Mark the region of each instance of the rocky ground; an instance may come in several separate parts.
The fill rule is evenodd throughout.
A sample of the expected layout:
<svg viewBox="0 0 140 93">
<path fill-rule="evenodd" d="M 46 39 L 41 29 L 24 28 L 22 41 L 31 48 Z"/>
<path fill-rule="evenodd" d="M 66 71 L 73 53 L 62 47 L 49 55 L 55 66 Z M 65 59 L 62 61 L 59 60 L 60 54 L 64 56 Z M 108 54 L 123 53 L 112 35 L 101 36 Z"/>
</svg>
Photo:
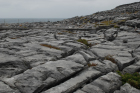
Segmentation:
<svg viewBox="0 0 140 93">
<path fill-rule="evenodd" d="M 140 19 L 137 17 L 132 19 L 125 20 L 124 24 L 116 24 L 120 28 L 113 26 L 107 26 L 110 28 L 103 28 L 98 26 L 95 32 L 91 31 L 73 31 L 73 32 L 61 30 L 40 29 L 22 30 L 4 30 L 0 31 L 0 89 L 0 93 L 140 93 L 140 90 L 133 87 L 127 83 L 122 86 L 121 76 L 116 73 L 118 70 L 124 73 L 129 73 L 140 72 L 140 30 L 139 32 Z M 91 47 L 89 47 L 84 44 L 77 41 L 79 38 L 84 39 L 91 43 Z M 110 41 L 106 37 L 117 31 L 118 31 L 116 38 Z M 115 20 L 119 17 L 114 17 L 113 21 L 117 21 Z M 108 60 L 107 57 L 112 57 L 110 58 L 114 60 Z M 105 38 L 105 34 L 107 35 Z"/>
</svg>

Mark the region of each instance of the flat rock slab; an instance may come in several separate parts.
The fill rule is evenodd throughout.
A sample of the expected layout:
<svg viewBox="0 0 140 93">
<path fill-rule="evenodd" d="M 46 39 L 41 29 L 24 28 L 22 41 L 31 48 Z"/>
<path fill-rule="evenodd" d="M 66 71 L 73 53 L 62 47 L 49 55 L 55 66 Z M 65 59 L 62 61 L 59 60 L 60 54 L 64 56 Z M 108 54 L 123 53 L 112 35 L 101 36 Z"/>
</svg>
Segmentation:
<svg viewBox="0 0 140 93">
<path fill-rule="evenodd" d="M 21 73 L 28 69 L 28 65 L 27 64 L 29 63 L 25 63 L 27 62 L 23 60 L 18 57 L 15 56 L 2 53 L 0 53 L 0 78 L 11 77 L 13 76 Z"/>
<path fill-rule="evenodd" d="M 100 76 L 101 76 L 101 72 L 100 72 L 96 70 L 90 69 L 92 70 L 88 70 L 83 72 L 79 75 L 73 78 L 72 78 L 69 80 L 59 85 L 48 90 L 44 92 L 41 93 L 71 93 L 82 86 L 83 85 L 88 81 L 90 81 L 90 79 L 94 79 Z"/>
<path fill-rule="evenodd" d="M 0 93 L 21 93 L 17 90 L 11 89 L 9 86 L 4 83 L 0 81 Z"/>
<path fill-rule="evenodd" d="M 75 53 L 77 54 L 74 54 L 65 58 L 64 59 L 64 60 L 68 60 L 81 64 L 86 65 L 87 63 L 85 59 L 80 53 Z"/>
<path fill-rule="evenodd" d="M 109 50 L 105 49 L 98 48 L 94 48 L 90 50 L 97 56 L 103 59 L 105 56 L 111 55 L 115 55 L 119 53 L 119 51 L 117 50 L 113 50 L 107 49 Z"/>
<path fill-rule="evenodd" d="M 138 48 L 136 47 L 140 45 L 140 38 L 139 41 L 134 40 L 134 41 L 126 43 L 127 44 L 123 44 L 123 45 L 128 47 L 131 48 L 135 48 L 133 49 Z"/>
<path fill-rule="evenodd" d="M 124 46 L 116 46 L 115 44 L 108 42 L 107 41 L 104 45 L 104 43 L 100 44 L 97 45 L 92 47 L 92 48 L 96 48 L 109 50 L 121 50 L 125 48 Z"/>
<path fill-rule="evenodd" d="M 91 67 L 103 73 L 104 74 L 111 72 L 114 72 L 118 70 L 118 69 L 117 65 L 108 60 L 104 60 L 102 63 L 99 61 L 96 60 L 91 62 L 98 65 L 96 66 Z"/>
<path fill-rule="evenodd" d="M 83 55 L 83 56 L 87 62 L 94 60 L 96 60 L 96 58 L 94 54 L 92 52 L 88 51 L 79 51 L 80 54 Z"/>
<path fill-rule="evenodd" d="M 131 86 L 131 85 L 127 83 L 125 84 L 122 86 L 121 86 L 120 90 L 117 90 L 113 93 L 140 93 L 140 90 L 137 89 Z"/>
<path fill-rule="evenodd" d="M 108 43 L 103 44 L 105 43 L 97 45 L 92 47 L 91 50 L 94 54 L 101 58 L 104 58 L 105 56 L 112 55 L 116 55 L 121 51 L 126 48 L 123 46 L 117 46 L 113 43 L 107 42 Z"/>
<path fill-rule="evenodd" d="M 89 85 L 84 86 L 81 90 L 87 93 L 105 93 L 102 89 L 98 87 L 91 84 L 87 84 Z"/>
<path fill-rule="evenodd" d="M 59 82 L 59 81 L 64 79 L 70 76 L 83 68 L 83 65 L 73 62 L 69 61 L 61 60 L 57 60 L 59 61 L 51 61 L 39 66 L 38 66 L 26 71 L 17 78 L 14 80 L 16 87 L 21 91 L 23 92 L 21 93 L 32 93 L 37 90 L 42 89 L 42 87 L 47 86 L 52 86 L 50 85 L 57 83 L 55 82 Z"/>
<path fill-rule="evenodd" d="M 25 50 L 21 50 L 15 53 L 18 55 L 23 56 L 21 57 L 26 57 L 31 56 L 37 54 L 37 51 L 27 49 Z"/>
<path fill-rule="evenodd" d="M 140 72 L 140 61 L 136 62 L 136 63 L 129 66 L 123 69 L 123 73 L 130 73 L 131 74 L 136 72 Z"/>
<path fill-rule="evenodd" d="M 57 49 L 46 47 L 39 44 L 45 44 L 43 43 L 29 43 L 24 45 L 27 47 L 29 47 L 27 48 L 35 51 L 37 51 L 42 52 L 47 54 L 51 56 L 55 56 L 59 58 L 64 57 L 62 56 L 66 53 L 60 49 Z"/>
<path fill-rule="evenodd" d="M 101 89 L 100 92 L 102 90 L 106 93 L 112 93 L 121 86 L 122 82 L 121 83 L 121 78 L 118 74 L 111 72 L 106 75 L 102 76 L 98 78 L 94 81 L 90 83 L 91 85 L 99 87 Z"/>
<path fill-rule="evenodd" d="M 88 93 L 81 90 L 78 90 L 75 92 L 72 93 Z"/>
<path fill-rule="evenodd" d="M 68 42 L 64 44 L 67 46 L 68 46 L 76 48 L 81 48 L 85 45 L 83 44 L 72 42 Z"/>
<path fill-rule="evenodd" d="M 53 57 L 47 56 L 44 54 L 34 54 L 36 55 L 27 56 L 29 57 L 24 57 L 24 59 L 32 66 L 30 67 L 34 67 L 45 63 L 48 61 L 53 59 Z"/>
<path fill-rule="evenodd" d="M 132 65 L 135 61 L 136 58 L 128 57 L 124 57 L 114 56 L 112 57 L 116 60 L 119 70 L 122 70 L 126 67 Z"/>
</svg>

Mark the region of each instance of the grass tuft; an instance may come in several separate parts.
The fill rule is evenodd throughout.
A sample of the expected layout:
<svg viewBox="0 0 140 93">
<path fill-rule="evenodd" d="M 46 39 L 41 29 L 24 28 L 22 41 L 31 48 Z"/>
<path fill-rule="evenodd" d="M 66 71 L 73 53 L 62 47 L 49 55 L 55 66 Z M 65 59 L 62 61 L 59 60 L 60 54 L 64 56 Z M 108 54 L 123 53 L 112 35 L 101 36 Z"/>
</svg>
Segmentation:
<svg viewBox="0 0 140 93">
<path fill-rule="evenodd" d="M 98 65 L 94 63 L 90 64 L 92 63 L 88 63 L 88 64 L 89 67 L 96 66 Z"/>
<path fill-rule="evenodd" d="M 114 59 L 112 55 L 108 55 L 104 57 L 104 60 L 108 60 L 116 64 L 117 64 L 116 60 Z"/>
<path fill-rule="evenodd" d="M 59 33 L 57 34 L 62 35 L 64 33 Z"/>
<path fill-rule="evenodd" d="M 13 39 L 18 39 L 16 38 L 10 38 Z"/>
<path fill-rule="evenodd" d="M 59 48 L 51 45 L 45 44 L 39 44 L 42 46 L 55 49 L 60 50 L 62 49 Z"/>
<path fill-rule="evenodd" d="M 85 39 L 78 39 L 77 41 L 82 43 L 89 47 L 93 46 L 92 45 L 91 43 L 87 43 L 89 42 Z"/>
<path fill-rule="evenodd" d="M 105 25 L 109 25 L 113 23 L 111 22 L 114 20 L 111 20 L 107 21 L 102 21 L 101 23 Z"/>
</svg>

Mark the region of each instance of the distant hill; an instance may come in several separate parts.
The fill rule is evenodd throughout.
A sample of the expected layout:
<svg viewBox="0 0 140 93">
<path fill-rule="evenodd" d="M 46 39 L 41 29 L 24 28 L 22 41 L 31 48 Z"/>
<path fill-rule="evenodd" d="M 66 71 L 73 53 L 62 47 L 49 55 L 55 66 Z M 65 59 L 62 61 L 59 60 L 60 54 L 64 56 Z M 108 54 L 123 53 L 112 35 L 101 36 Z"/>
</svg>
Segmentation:
<svg viewBox="0 0 140 93">
<path fill-rule="evenodd" d="M 113 24 L 117 24 L 121 22 L 125 22 L 127 20 L 138 18 L 140 18 L 140 2 L 133 2 L 135 3 L 126 4 L 118 6 L 115 8 L 110 10 L 98 12 L 94 13 L 90 15 L 82 16 L 78 16 L 61 21 L 66 24 L 70 24 L 69 23 L 73 25 L 80 25 L 78 24 L 83 25 L 88 23 L 91 24 L 95 24 L 96 27 L 97 22 L 101 22 L 101 26 L 102 24 L 106 25 L 108 23 L 105 21 L 110 20 L 110 24 L 112 25 Z"/>
</svg>

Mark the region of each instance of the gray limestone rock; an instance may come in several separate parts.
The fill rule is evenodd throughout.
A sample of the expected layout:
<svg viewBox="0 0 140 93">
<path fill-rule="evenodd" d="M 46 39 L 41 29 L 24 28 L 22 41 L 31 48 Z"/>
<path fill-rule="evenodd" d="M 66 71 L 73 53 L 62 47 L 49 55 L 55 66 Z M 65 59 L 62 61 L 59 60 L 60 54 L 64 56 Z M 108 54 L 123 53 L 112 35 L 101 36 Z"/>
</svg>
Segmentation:
<svg viewBox="0 0 140 93">
<path fill-rule="evenodd" d="M 66 60 L 70 60 L 74 62 L 79 63 L 85 65 L 87 65 L 87 63 L 85 59 L 80 53 L 75 53 L 77 54 L 74 54 L 63 59 Z"/>
<path fill-rule="evenodd" d="M 134 20 L 128 20 L 126 21 L 126 25 L 136 27 L 134 26 L 139 26 L 140 24 L 140 20 L 136 19 L 132 19 Z"/>
<path fill-rule="evenodd" d="M 90 84 L 86 85 L 80 90 L 87 92 L 85 93 L 105 93 L 102 89 L 94 85 Z"/>
<path fill-rule="evenodd" d="M 121 25 L 120 30 L 126 31 L 130 31 L 134 29 L 133 28 L 128 26 L 122 26 Z"/>
<path fill-rule="evenodd" d="M 91 80 L 92 79 L 94 79 L 100 76 L 101 74 L 102 73 L 98 71 L 93 69 L 89 69 L 89 70 L 83 72 L 77 76 L 72 78 L 61 84 L 57 86 L 47 90 L 47 91 L 41 93 L 71 93 L 82 86 L 83 85 L 87 82 Z"/>
<path fill-rule="evenodd" d="M 131 74 L 136 72 L 140 72 L 140 61 L 138 61 L 138 62 L 127 67 L 123 69 L 123 73 L 130 73 Z"/>
<path fill-rule="evenodd" d="M 66 42 L 64 45 L 78 49 L 85 48 L 86 46 L 84 44 L 77 42 Z"/>
<path fill-rule="evenodd" d="M 75 92 L 72 93 L 88 93 L 81 90 L 78 90 Z"/>
<path fill-rule="evenodd" d="M 133 64 L 134 62 L 135 64 L 135 59 L 137 58 L 128 57 L 124 57 L 114 56 L 112 57 L 116 60 L 119 70 L 122 70 L 126 67 Z"/>
<path fill-rule="evenodd" d="M 92 62 L 98 65 L 96 66 L 91 67 L 103 73 L 104 74 L 111 72 L 117 71 L 118 69 L 117 65 L 108 60 L 104 60 L 102 63 L 102 64 L 98 62 L 99 63 L 95 63 L 94 61 Z"/>
<path fill-rule="evenodd" d="M 21 93 L 17 90 L 11 89 L 9 86 L 4 83 L 0 81 L 0 93 Z"/>
<path fill-rule="evenodd" d="M 96 60 L 96 59 L 95 55 L 92 54 L 87 51 L 88 52 L 84 51 L 79 51 L 80 54 L 83 55 L 83 56 L 87 62 L 94 60 Z"/>
<path fill-rule="evenodd" d="M 116 39 L 118 35 L 118 31 L 115 30 L 117 29 L 110 29 L 108 30 L 103 32 L 104 36 L 104 40 L 105 39 L 108 41 L 112 41 Z M 113 31 L 110 31 L 111 30 Z"/>
<path fill-rule="evenodd" d="M 140 47 L 136 49 L 134 49 L 133 53 L 135 57 L 137 57 L 140 61 Z"/>
<path fill-rule="evenodd" d="M 64 56 L 65 54 L 65 52 L 60 49 L 58 48 L 60 47 L 57 47 L 58 49 L 47 47 L 44 45 L 50 45 L 47 43 L 34 43 L 36 42 L 33 43 L 23 44 L 30 49 L 31 50 L 32 50 L 44 53 L 48 54 L 50 56 L 57 56 L 55 57 L 60 58 Z M 52 44 L 51 46 L 53 46 Z M 54 47 L 56 47 L 55 45 Z M 43 44 L 43 45 L 42 46 L 42 44 Z"/>
<path fill-rule="evenodd" d="M 22 74 L 16 79 L 15 80 L 15 84 L 17 88 L 21 91 L 23 92 L 21 93 L 33 93 L 35 91 L 41 91 L 44 87 L 48 87 L 49 86 L 53 83 L 54 84 L 70 76 L 83 68 L 83 65 L 73 62 L 69 61 L 61 60 L 57 60 L 59 61 L 51 61 L 33 68 L 26 71 Z M 51 80 L 47 78 L 52 78 Z"/>
<path fill-rule="evenodd" d="M 117 90 L 113 93 L 140 93 L 140 90 L 137 89 L 131 86 L 131 85 L 127 83 L 125 84 L 122 86 L 121 86 L 120 90 Z"/>
<path fill-rule="evenodd" d="M 112 44 L 109 43 L 105 44 L 107 43 L 103 44 L 99 44 L 95 46 L 92 47 L 91 50 L 93 53 L 94 54 L 102 59 L 104 59 L 105 56 L 112 55 L 116 55 L 126 47 L 122 46 L 115 46 L 117 45 L 110 43 Z"/>
<path fill-rule="evenodd" d="M 126 20 L 130 17 L 116 17 L 113 22 L 118 22 L 122 20 Z"/>
<path fill-rule="evenodd" d="M 29 66 L 27 62 L 20 58 L 12 55 L 8 55 L 3 53 L 0 53 L 0 78 L 12 77 L 12 76 L 22 73 L 29 68 Z"/>
<path fill-rule="evenodd" d="M 100 77 L 91 83 L 89 84 L 91 84 L 98 87 L 104 91 L 106 93 L 112 93 L 121 86 L 122 82 L 121 83 L 121 78 L 118 74 L 111 72 L 106 75 Z"/>
</svg>

